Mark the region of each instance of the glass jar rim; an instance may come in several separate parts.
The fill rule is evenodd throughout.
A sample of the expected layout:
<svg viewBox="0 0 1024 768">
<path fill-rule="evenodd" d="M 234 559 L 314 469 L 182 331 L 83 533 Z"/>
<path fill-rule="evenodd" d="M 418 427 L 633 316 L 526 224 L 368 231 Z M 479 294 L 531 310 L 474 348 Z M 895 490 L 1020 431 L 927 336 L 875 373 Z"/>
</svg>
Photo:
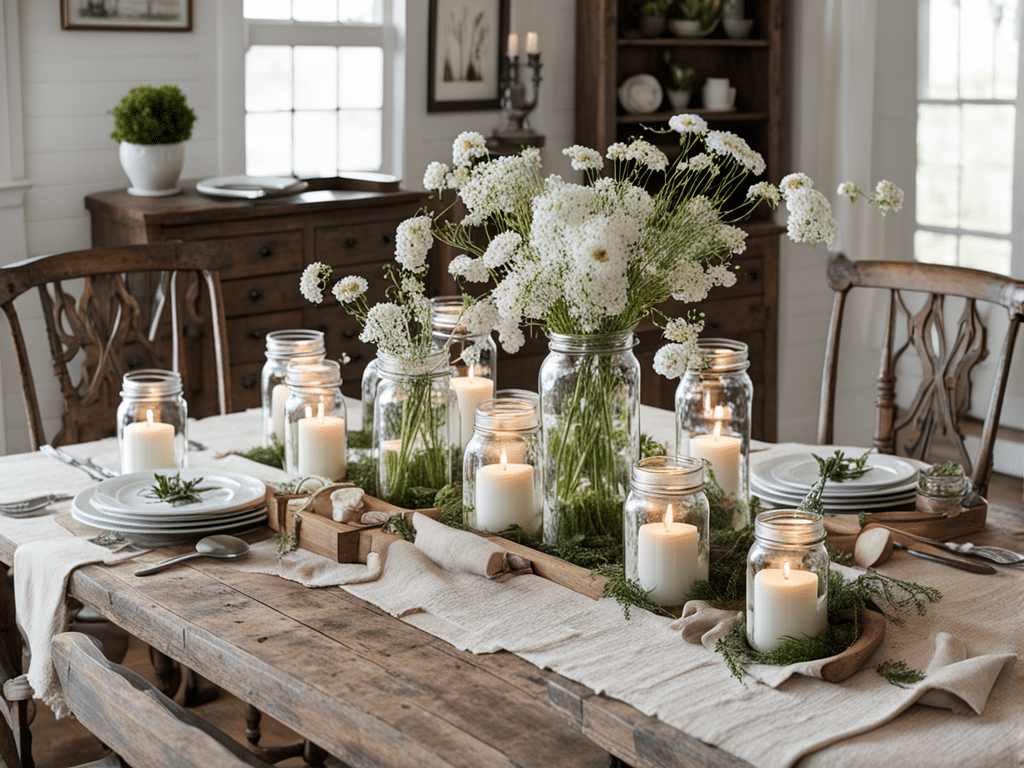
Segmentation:
<svg viewBox="0 0 1024 768">
<path fill-rule="evenodd" d="M 631 485 L 638 490 L 649 492 L 672 493 L 694 493 L 704 489 L 704 467 L 703 460 L 691 457 L 652 456 L 640 459 L 634 463 L 631 472 Z"/>
<path fill-rule="evenodd" d="M 311 360 L 303 361 L 292 360 L 288 366 L 285 377 L 285 384 L 289 387 L 300 387 L 334 388 L 340 386 L 342 382 L 339 363 L 334 360 L 323 359 L 315 362 Z"/>
<path fill-rule="evenodd" d="M 697 344 L 701 359 L 706 366 L 700 369 L 690 369 L 694 372 L 704 374 L 714 374 L 743 371 L 749 367 L 749 351 L 747 343 L 724 338 L 709 337 L 697 339 Z"/>
<path fill-rule="evenodd" d="M 378 362 L 378 372 L 383 376 L 393 378 L 413 378 L 423 376 L 434 378 L 451 375 L 451 369 L 448 350 L 434 351 L 419 358 L 409 359 L 403 358 L 378 350 L 377 356 Z"/>
<path fill-rule="evenodd" d="M 449 295 L 430 298 L 430 319 L 432 331 L 436 334 L 464 337 L 481 336 L 485 334 L 471 335 L 465 325 L 460 321 L 466 306 L 464 299 L 461 295 Z"/>
<path fill-rule="evenodd" d="M 775 509 L 759 513 L 755 519 L 754 535 L 757 540 L 780 545 L 798 546 L 819 544 L 825 540 L 825 532 L 822 515 L 804 510 L 794 509 Z"/>
<path fill-rule="evenodd" d="M 563 334 L 550 331 L 546 331 L 549 341 L 549 349 L 556 352 L 569 353 L 604 353 L 608 354 L 628 351 L 637 346 L 638 342 L 633 329 L 605 334 Z"/>
<path fill-rule="evenodd" d="M 325 339 L 323 331 L 304 329 L 287 329 L 271 331 L 266 335 L 266 351 L 269 356 L 287 358 L 313 356 L 323 357 L 326 353 Z"/>
<path fill-rule="evenodd" d="M 476 406 L 474 417 L 474 429 L 490 432 L 526 432 L 536 430 L 539 426 L 537 408 L 525 400 L 514 397 L 499 397 L 483 401 Z"/>
<path fill-rule="evenodd" d="M 122 389 L 120 393 L 121 398 L 150 399 L 179 395 L 183 392 L 181 377 L 177 371 L 173 371 L 161 369 L 141 369 L 124 373 L 122 381 Z"/>
</svg>

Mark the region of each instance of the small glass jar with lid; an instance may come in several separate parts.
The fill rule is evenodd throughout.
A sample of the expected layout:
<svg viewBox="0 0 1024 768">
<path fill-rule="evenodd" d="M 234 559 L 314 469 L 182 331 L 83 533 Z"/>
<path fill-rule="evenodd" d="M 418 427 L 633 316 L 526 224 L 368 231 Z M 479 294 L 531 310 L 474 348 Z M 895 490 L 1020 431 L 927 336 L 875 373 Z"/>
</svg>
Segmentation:
<svg viewBox="0 0 1024 768">
<path fill-rule="evenodd" d="M 704 466 L 701 460 L 688 457 L 655 456 L 641 459 L 634 464 L 631 473 L 631 488 L 624 505 L 624 560 L 626 577 L 639 583 L 655 603 L 667 608 L 680 608 L 691 595 L 694 583 L 709 578 L 709 503 L 704 491 Z"/>
<path fill-rule="evenodd" d="M 822 515 L 801 510 L 779 509 L 758 513 L 754 525 L 755 541 L 747 554 L 746 629 L 748 643 L 757 651 L 770 652 L 786 638 L 802 639 L 816 636 L 827 628 L 827 611 L 829 559 L 824 543 L 825 533 Z"/>
<path fill-rule="evenodd" d="M 961 506 L 964 498 L 972 488 L 971 480 L 965 476 L 962 466 L 954 461 L 934 466 L 919 473 L 917 487 L 916 506 L 919 511 L 931 514 L 947 516 L 957 514 L 956 509 Z"/>
<path fill-rule="evenodd" d="M 677 453 L 708 460 L 716 481 L 728 498 L 738 503 L 743 512 L 734 518 L 734 527 L 740 529 L 749 523 L 746 512 L 749 502 L 749 458 L 753 386 L 747 371 L 749 365 L 747 344 L 720 338 L 705 338 L 697 340 L 702 362 L 701 367 L 688 370 L 680 380 L 675 397 Z"/>
<path fill-rule="evenodd" d="M 513 397 L 501 397 L 482 402 L 476 407 L 474 433 L 465 450 L 463 466 L 463 503 L 467 522 L 472 528 L 497 533 L 514 524 L 520 526 L 527 538 L 538 539 L 542 531 L 543 495 L 543 460 L 540 442 L 538 413 L 535 403 Z"/>
<path fill-rule="evenodd" d="M 117 412 L 117 436 L 121 474 L 150 470 L 181 468 L 187 466 L 187 405 L 184 399 L 181 378 L 177 372 L 157 369 L 141 369 L 124 374 L 120 394 L 122 399 Z"/>
<path fill-rule="evenodd" d="M 340 364 L 333 360 L 308 361 L 300 359 L 289 363 L 285 380 L 289 393 L 285 407 L 285 469 L 293 477 L 317 476 L 332 480 L 344 479 L 346 472 L 346 408 L 341 389 Z"/>
<path fill-rule="evenodd" d="M 431 320 L 434 349 L 448 349 L 453 371 L 451 385 L 456 394 L 461 421 L 460 446 L 463 450 L 473 436 L 476 406 L 480 403 L 493 398 L 495 394 L 497 346 L 491 333 L 471 334 L 462 321 L 465 304 L 462 296 L 443 296 L 431 299 Z"/>
<path fill-rule="evenodd" d="M 272 435 L 276 434 L 279 441 L 284 441 L 285 403 L 289 395 L 289 390 L 285 382 L 288 364 L 291 360 L 303 358 L 318 360 L 325 358 L 326 350 L 323 332 L 303 329 L 270 331 L 266 337 L 266 361 L 261 372 L 261 384 L 263 419 L 263 445 L 269 447 L 272 443 Z"/>
</svg>

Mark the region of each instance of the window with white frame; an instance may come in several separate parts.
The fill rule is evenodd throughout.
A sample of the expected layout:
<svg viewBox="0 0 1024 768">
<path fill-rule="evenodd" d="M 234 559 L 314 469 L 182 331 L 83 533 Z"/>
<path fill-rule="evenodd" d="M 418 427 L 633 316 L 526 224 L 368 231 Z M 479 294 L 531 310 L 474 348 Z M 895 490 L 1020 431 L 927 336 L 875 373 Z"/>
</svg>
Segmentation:
<svg viewBox="0 0 1024 768">
<path fill-rule="evenodd" d="M 916 227 L 913 252 L 918 261 L 963 266 L 1007 274 L 1022 264 L 1014 234 L 1024 222 L 1018 211 L 1021 197 L 1014 194 L 1024 180 L 1016 154 L 1019 56 L 1019 0 L 919 0 L 921 33 L 917 132 Z"/>
<path fill-rule="evenodd" d="M 245 108 L 245 169 L 251 175 L 333 176 L 348 171 L 379 171 L 391 168 L 394 153 L 385 138 L 391 134 L 392 111 L 389 106 L 393 79 L 395 34 L 388 24 L 390 0 L 243 0 L 247 45 L 244 70 Z"/>
</svg>

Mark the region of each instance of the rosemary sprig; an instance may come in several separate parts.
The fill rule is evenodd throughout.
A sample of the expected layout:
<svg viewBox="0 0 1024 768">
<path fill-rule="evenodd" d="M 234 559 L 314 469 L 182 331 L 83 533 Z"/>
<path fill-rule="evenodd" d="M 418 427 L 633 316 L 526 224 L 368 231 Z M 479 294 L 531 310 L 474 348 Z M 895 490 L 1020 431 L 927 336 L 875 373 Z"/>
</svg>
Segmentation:
<svg viewBox="0 0 1024 768">
<path fill-rule="evenodd" d="M 960 464 L 952 460 L 940 464 L 936 464 L 922 472 L 930 476 L 956 476 L 961 474 L 963 470 Z"/>
<path fill-rule="evenodd" d="M 919 670 L 913 669 L 908 669 L 905 661 L 887 660 L 880 663 L 876 666 L 876 672 L 887 680 L 889 683 L 898 687 L 908 687 L 906 686 L 920 681 L 925 678 L 925 674 Z"/>
<path fill-rule="evenodd" d="M 144 495 L 149 498 L 167 502 L 175 506 L 182 506 L 203 501 L 199 494 L 206 491 L 214 490 L 217 486 L 199 487 L 204 478 L 199 477 L 192 480 L 181 480 L 180 472 L 171 477 L 158 474 L 154 475 L 155 483 Z"/>
<path fill-rule="evenodd" d="M 819 477 L 837 482 L 859 478 L 872 468 L 864 466 L 871 451 L 867 451 L 858 458 L 846 458 L 841 451 L 837 450 L 832 458 L 825 459 L 815 454 L 811 454 L 819 464 Z M 833 463 L 832 459 L 837 459 Z"/>
</svg>

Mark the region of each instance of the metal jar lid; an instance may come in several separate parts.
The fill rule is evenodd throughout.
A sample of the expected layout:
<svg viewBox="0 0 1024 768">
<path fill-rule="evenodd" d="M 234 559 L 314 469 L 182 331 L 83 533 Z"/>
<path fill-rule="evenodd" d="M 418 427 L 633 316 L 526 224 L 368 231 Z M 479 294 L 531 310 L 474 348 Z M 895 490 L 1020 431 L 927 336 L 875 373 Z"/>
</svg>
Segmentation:
<svg viewBox="0 0 1024 768">
<path fill-rule="evenodd" d="M 514 432 L 535 430 L 539 426 L 537 407 L 522 399 L 500 397 L 481 402 L 475 407 L 474 427 L 491 432 Z"/>
<path fill-rule="evenodd" d="M 723 338 L 701 338 L 697 343 L 700 355 L 706 366 L 700 373 L 713 374 L 743 371 L 749 367 L 748 344 L 741 342 Z"/>
<path fill-rule="evenodd" d="M 266 337 L 266 353 L 271 356 L 288 358 L 299 357 L 323 357 L 326 353 L 324 333 L 320 331 L 302 329 L 278 330 L 269 332 Z"/>
<path fill-rule="evenodd" d="M 760 541 L 781 545 L 798 546 L 819 544 L 825 540 L 825 533 L 822 516 L 816 513 L 795 509 L 777 509 L 759 513 L 755 520 L 755 538 Z"/>
<path fill-rule="evenodd" d="M 633 466 L 631 472 L 631 484 L 636 490 L 649 493 L 672 494 L 695 493 L 704 489 L 704 465 L 701 459 L 686 457 L 653 456 L 638 460 Z"/>
<path fill-rule="evenodd" d="M 341 386 L 342 381 L 339 362 L 333 360 L 327 360 L 311 361 L 307 359 L 299 361 L 294 360 L 289 363 L 286 373 L 285 382 L 288 387 L 336 388 Z"/>
<path fill-rule="evenodd" d="M 179 372 L 160 369 L 140 369 L 123 374 L 121 397 L 139 400 L 156 399 L 180 395 L 183 391 L 181 378 Z"/>
</svg>

